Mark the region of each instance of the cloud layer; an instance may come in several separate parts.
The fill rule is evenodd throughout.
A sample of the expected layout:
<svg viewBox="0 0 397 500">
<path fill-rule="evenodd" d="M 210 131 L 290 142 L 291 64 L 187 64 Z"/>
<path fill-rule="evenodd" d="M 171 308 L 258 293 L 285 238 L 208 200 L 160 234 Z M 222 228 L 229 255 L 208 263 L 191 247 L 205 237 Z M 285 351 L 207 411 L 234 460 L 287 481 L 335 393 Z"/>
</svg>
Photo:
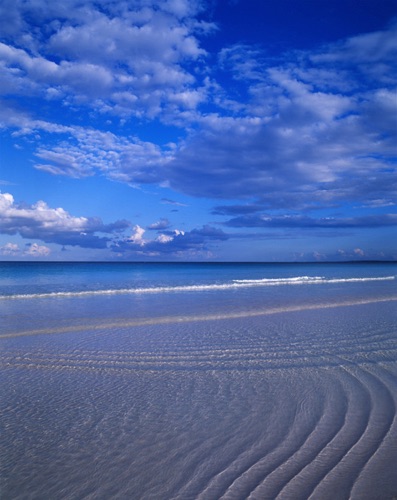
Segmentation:
<svg viewBox="0 0 397 500">
<path fill-rule="evenodd" d="M 100 112 L 109 112 L 123 116 L 146 116 L 153 117 L 165 110 L 172 110 L 176 106 L 188 109 L 194 108 L 203 98 L 202 84 L 184 66 L 189 63 L 199 64 L 205 52 L 199 45 L 197 37 L 212 30 L 211 24 L 197 21 L 194 16 L 199 11 L 199 2 L 182 0 L 156 1 L 135 0 L 131 2 L 89 1 L 66 0 L 61 3 L 50 3 L 45 0 L 30 2 L 17 0 L 3 2 L 0 11 L 0 29 L 3 34 L 3 41 L 0 45 L 0 59 L 4 70 L 3 90 L 23 95 L 35 95 L 50 100 L 66 100 L 68 104 L 84 104 Z"/>
<path fill-rule="evenodd" d="M 273 216 L 265 214 L 245 215 L 228 220 L 225 224 L 230 227 L 285 228 L 297 228 L 301 229 L 320 228 L 334 228 L 338 229 L 351 228 L 372 228 L 392 226 L 397 226 L 397 214 L 390 214 L 374 215 L 344 218 L 329 217 L 317 218 L 313 218 L 308 216 L 296 215 Z"/>
<path fill-rule="evenodd" d="M 63 246 L 78 246 L 82 248 L 103 249 L 109 249 L 116 255 L 123 258 L 168 256 L 173 255 L 193 258 L 211 254 L 211 247 L 214 242 L 225 241 L 229 236 L 221 230 L 207 225 L 187 231 L 175 229 L 170 229 L 171 223 L 166 219 L 162 219 L 150 225 L 145 229 L 138 225 L 133 226 L 131 235 L 126 236 L 125 232 L 130 230 L 132 224 L 126 220 L 122 220 L 109 224 L 104 224 L 99 218 L 77 217 L 73 216 L 62 208 L 50 208 L 44 201 L 40 201 L 33 205 L 17 204 L 10 193 L 0 193 L 0 234 L 13 235 L 19 235 L 29 240 L 41 240 L 47 243 L 55 243 Z M 8 243 L 0 247 L 0 254 L 6 256 L 25 256 L 40 257 L 47 256 L 52 252 L 48 247 L 34 243 L 28 243 L 26 251 L 22 251 L 16 243 Z M 145 235 L 146 229 L 152 234 L 148 239 Z"/>
<path fill-rule="evenodd" d="M 166 207 L 162 207 L 145 228 L 125 219 L 107 225 L 99 218 L 74 216 L 62 208 L 51 208 L 42 200 L 30 206 L 15 203 L 11 194 L 0 195 L 0 232 L 46 243 L 112 250 L 113 254 L 154 256 L 205 253 L 243 228 L 303 229 L 339 229 L 389 227 L 396 225 L 393 210 L 397 197 L 396 153 L 397 21 L 373 33 L 365 33 L 324 45 L 272 56 L 267 47 L 239 40 L 226 44 L 210 42 L 223 29 L 211 19 L 211 3 L 204 0 L 134 0 L 122 3 L 111 0 L 66 0 L 62 2 L 5 0 L 0 4 L 0 128 L 20 149 L 30 150 L 33 167 L 52 180 L 56 175 L 77 179 L 97 176 L 133 186 L 152 185 L 168 189 L 162 205 L 187 206 L 177 201 L 177 193 L 208 200 L 206 205 L 219 220 L 173 226 Z M 36 255 L 47 250 L 34 243 L 26 251 Z M 21 252 L 8 243 L 1 250 L 10 254 Z M 218 228 L 227 226 L 232 233 L 228 234 Z"/>
<path fill-rule="evenodd" d="M 62 5 L 40 10 L 40 2 L 29 4 L 19 1 L 9 7 L 6 35 L 0 46 L 0 57 L 5 75 L 4 94 L 36 95 L 71 106 L 82 105 L 108 116 L 157 118 L 165 124 L 183 127 L 187 134 L 176 143 L 166 144 L 75 125 L 66 126 L 46 120 L 39 120 L 12 109 L 3 112 L 3 124 L 21 134 L 44 132 L 53 136 L 51 141 L 40 140 L 36 150 L 36 168 L 55 174 L 78 178 L 99 173 L 111 179 L 133 184 L 162 184 L 195 197 L 249 200 L 266 208 L 307 209 L 353 201 L 376 205 L 394 203 L 397 192 L 395 157 L 397 103 L 395 98 L 397 45 L 396 23 L 383 31 L 361 35 L 311 51 L 291 53 L 276 65 L 267 59 L 259 47 L 239 44 L 221 49 L 213 66 L 208 65 L 209 55 L 200 47 L 200 40 L 216 27 L 197 19 L 200 3 L 183 1 L 155 2 L 141 1 L 116 5 L 109 1 L 80 3 L 70 0 Z M 48 22 L 34 37 L 30 34 L 31 23 Z M 230 91 L 229 81 L 237 81 L 234 92 Z"/>
<path fill-rule="evenodd" d="M 127 258 L 139 256 L 154 257 L 173 255 L 175 257 L 201 258 L 204 256 L 212 256 L 211 247 L 213 243 L 226 240 L 230 237 L 221 230 L 210 226 L 206 225 L 201 228 L 196 228 L 190 231 L 174 230 L 160 231 L 155 239 L 145 239 L 145 229 L 137 225 L 133 227 L 134 232 L 129 237 L 116 241 L 112 247 L 113 251 Z M 154 229 L 152 226 L 148 229 Z"/>
<path fill-rule="evenodd" d="M 0 233 L 11 235 L 18 234 L 27 239 L 39 239 L 47 243 L 57 243 L 61 245 L 69 245 L 87 248 L 106 248 L 110 238 L 106 236 L 99 236 L 98 233 L 112 234 L 123 231 L 130 225 L 127 221 L 117 221 L 111 224 L 105 224 L 98 218 L 76 217 L 71 215 L 62 208 L 50 208 L 45 202 L 40 201 L 33 205 L 29 206 L 15 204 L 13 196 L 8 193 L 0 194 Z"/>
</svg>

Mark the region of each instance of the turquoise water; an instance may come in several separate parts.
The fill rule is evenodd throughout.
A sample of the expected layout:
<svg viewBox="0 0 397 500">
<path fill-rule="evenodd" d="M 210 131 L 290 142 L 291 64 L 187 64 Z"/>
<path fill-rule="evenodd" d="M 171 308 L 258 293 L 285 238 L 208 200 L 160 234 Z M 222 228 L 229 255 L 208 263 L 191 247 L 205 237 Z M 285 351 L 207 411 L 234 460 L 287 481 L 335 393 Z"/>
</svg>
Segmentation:
<svg viewBox="0 0 397 500">
<path fill-rule="evenodd" d="M 389 263 L 299 264 L 224 263 L 220 264 L 189 263 L 26 263 L 0 263 L 0 296 L 7 295 L 53 293 L 74 293 L 92 291 L 103 292 L 119 290 L 171 287 L 230 285 L 241 280 L 282 280 L 296 278 L 306 279 L 320 277 L 325 280 L 340 279 L 350 280 L 357 279 L 363 281 L 376 278 L 396 277 L 397 264 Z"/>
<path fill-rule="evenodd" d="M 0 268 L 0 305 L 1 427 L 0 497 L 6 499 L 78 498 L 211 499 L 225 498 L 338 499 L 390 499 L 397 495 L 395 468 L 397 461 L 397 264 L 379 263 L 329 264 L 73 264 L 1 263 Z"/>
</svg>

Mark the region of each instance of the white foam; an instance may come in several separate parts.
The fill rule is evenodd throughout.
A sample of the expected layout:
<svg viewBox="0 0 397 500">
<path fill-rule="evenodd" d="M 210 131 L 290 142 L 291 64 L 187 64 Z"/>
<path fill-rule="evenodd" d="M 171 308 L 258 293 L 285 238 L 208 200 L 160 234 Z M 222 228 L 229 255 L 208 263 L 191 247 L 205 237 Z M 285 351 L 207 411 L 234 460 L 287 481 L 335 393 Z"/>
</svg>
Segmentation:
<svg viewBox="0 0 397 500">
<path fill-rule="evenodd" d="M 321 277 L 299 276 L 301 277 L 281 278 L 273 278 L 234 280 L 228 283 L 201 285 L 169 286 L 138 288 L 108 289 L 80 291 L 56 292 L 30 294 L 0 295 L 0 300 L 10 299 L 14 300 L 25 299 L 60 298 L 73 297 L 82 297 L 100 295 L 141 294 L 154 294 L 176 292 L 193 292 L 222 290 L 266 286 L 297 285 L 320 284 L 345 283 L 363 282 L 384 281 L 394 280 L 396 276 L 374 277 L 350 278 L 329 278 Z"/>
<path fill-rule="evenodd" d="M 380 281 L 390 280 L 394 280 L 396 276 L 376 277 L 348 278 L 330 278 L 320 277 L 300 276 L 302 277 L 284 278 L 279 278 L 252 280 L 234 280 L 235 283 L 247 284 L 260 284 L 269 286 L 274 285 L 281 285 L 285 284 L 289 285 L 298 284 L 311 284 L 332 283 L 355 282 Z"/>
<path fill-rule="evenodd" d="M 272 278 L 254 279 L 236 280 L 232 280 L 236 283 L 255 284 L 271 285 L 288 284 L 304 284 L 314 282 L 323 282 L 327 280 L 323 277 L 319 277 L 315 276 L 314 277 L 306 276 L 299 276 L 301 277 L 285 278 Z"/>
</svg>

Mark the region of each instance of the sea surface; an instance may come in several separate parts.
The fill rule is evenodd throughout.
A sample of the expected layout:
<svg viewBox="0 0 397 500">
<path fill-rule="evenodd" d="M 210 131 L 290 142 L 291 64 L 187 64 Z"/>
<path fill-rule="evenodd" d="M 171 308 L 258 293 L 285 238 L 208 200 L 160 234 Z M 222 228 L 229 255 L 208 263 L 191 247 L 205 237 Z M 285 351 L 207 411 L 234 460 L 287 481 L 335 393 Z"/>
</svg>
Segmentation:
<svg viewBox="0 0 397 500">
<path fill-rule="evenodd" d="M 0 263 L 0 500 L 123 499 L 178 499 L 391 500 L 397 497 L 397 263 L 290 264 Z"/>
</svg>

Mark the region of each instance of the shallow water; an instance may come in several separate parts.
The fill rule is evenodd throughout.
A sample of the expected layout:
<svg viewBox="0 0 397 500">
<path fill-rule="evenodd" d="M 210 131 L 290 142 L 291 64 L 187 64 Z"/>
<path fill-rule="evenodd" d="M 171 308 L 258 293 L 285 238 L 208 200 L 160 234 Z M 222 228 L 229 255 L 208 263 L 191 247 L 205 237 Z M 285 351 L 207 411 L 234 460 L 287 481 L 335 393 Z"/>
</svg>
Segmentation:
<svg viewBox="0 0 397 500">
<path fill-rule="evenodd" d="M 327 271 L 325 284 L 283 285 L 167 292 L 33 297 L 0 300 L 0 311 L 4 325 L 0 336 L 1 390 L 1 498 L 174 499 L 391 499 L 397 495 L 397 418 L 397 296 L 395 280 L 328 282 L 332 279 L 377 278 L 396 276 L 396 265 L 375 269 L 342 267 Z M 218 283 L 230 283 L 234 280 L 258 280 L 304 276 L 303 269 L 274 270 L 250 267 L 217 277 Z M 155 273 L 155 281 L 147 276 L 138 284 L 129 282 L 127 287 L 148 287 L 192 285 L 197 276 L 166 278 Z M 33 284 L 21 281 L 13 287 L 11 278 L 7 285 L 8 296 L 27 291 L 31 294 L 53 293 L 58 284 L 45 284 L 35 291 Z M 83 277 L 80 283 L 70 278 L 66 291 L 82 292 Z M 113 277 L 112 288 L 125 288 L 126 276 L 123 272 L 121 281 Z M 97 290 L 108 289 L 111 271 L 105 287 L 96 272 Z M 214 284 L 210 277 L 201 274 L 201 284 Z M 309 276 L 322 276 L 316 268 Z"/>
</svg>

